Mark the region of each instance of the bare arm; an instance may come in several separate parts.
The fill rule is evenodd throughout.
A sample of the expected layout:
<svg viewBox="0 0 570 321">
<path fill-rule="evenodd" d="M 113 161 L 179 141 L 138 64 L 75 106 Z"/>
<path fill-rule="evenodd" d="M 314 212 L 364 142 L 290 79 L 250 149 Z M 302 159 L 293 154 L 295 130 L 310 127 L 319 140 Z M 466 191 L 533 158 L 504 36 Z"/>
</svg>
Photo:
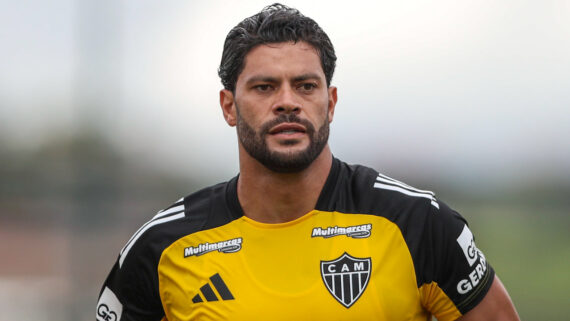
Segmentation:
<svg viewBox="0 0 570 321">
<path fill-rule="evenodd" d="M 490 289 L 481 302 L 473 309 L 458 319 L 460 321 L 477 321 L 481 320 L 490 321 L 520 321 L 519 317 L 511 300 L 505 288 L 497 276 L 496 275 Z"/>
</svg>

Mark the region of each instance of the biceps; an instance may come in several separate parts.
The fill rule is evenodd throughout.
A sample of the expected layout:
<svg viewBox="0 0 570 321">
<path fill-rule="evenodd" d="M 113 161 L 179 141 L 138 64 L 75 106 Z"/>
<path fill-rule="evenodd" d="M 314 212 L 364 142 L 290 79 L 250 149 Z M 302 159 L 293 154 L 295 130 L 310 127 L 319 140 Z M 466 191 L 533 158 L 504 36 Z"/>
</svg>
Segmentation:
<svg viewBox="0 0 570 321">
<path fill-rule="evenodd" d="M 493 321 L 518 321 L 520 320 L 513 304 L 505 288 L 497 276 L 496 275 L 491 286 L 491 287 L 486 295 L 483 299 L 477 306 L 457 320 L 464 321 L 488 320 Z"/>
</svg>

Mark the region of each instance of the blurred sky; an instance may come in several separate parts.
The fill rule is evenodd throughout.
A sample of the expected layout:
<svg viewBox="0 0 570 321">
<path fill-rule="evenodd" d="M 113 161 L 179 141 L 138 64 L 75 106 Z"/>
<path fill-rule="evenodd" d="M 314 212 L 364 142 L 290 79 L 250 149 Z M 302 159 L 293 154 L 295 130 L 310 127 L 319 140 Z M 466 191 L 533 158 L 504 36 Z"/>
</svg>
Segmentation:
<svg viewBox="0 0 570 321">
<path fill-rule="evenodd" d="M 570 178 L 570 1 L 564 0 L 447 1 L 284 1 L 316 20 L 333 40 L 338 58 L 333 84 L 339 88 L 339 99 L 331 133 L 332 153 L 347 161 L 372 165 L 381 171 L 385 168 L 471 180 L 525 182 L 542 177 L 547 179 Z M 78 1 L 70 0 L 30 1 L 2 1 L 0 18 L 0 139 L 18 149 L 30 151 L 48 140 L 73 136 L 88 126 L 99 130 L 133 161 L 147 163 L 184 176 L 209 176 L 211 180 L 223 180 L 237 173 L 237 142 L 234 129 L 225 124 L 218 103 L 218 92 L 221 87 L 217 72 L 224 39 L 228 31 L 244 18 L 257 12 L 271 2 L 261 1 Z"/>
</svg>

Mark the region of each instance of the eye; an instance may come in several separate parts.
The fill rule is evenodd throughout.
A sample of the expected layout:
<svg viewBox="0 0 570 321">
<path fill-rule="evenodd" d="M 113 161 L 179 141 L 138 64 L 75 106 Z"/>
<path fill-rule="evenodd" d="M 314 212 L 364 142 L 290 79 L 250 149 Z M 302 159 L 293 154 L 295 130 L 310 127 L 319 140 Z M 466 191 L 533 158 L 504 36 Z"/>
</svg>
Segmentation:
<svg viewBox="0 0 570 321">
<path fill-rule="evenodd" d="M 302 83 L 298 88 L 303 91 L 306 92 L 310 92 L 314 90 L 317 86 L 315 83 Z"/>
<path fill-rule="evenodd" d="M 262 92 L 267 92 L 272 89 L 271 85 L 267 84 L 259 84 L 261 85 L 257 85 L 254 87 L 257 91 Z"/>
</svg>

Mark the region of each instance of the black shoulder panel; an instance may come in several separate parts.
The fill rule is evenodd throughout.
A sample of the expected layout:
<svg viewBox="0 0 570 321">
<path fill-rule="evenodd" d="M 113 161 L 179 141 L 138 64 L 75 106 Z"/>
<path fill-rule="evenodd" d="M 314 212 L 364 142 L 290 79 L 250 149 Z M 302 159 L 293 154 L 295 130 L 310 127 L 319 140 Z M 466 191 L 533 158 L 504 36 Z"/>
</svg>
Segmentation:
<svg viewBox="0 0 570 321">
<path fill-rule="evenodd" d="M 226 191 L 230 182 L 215 185 L 201 190 L 186 197 L 180 202 L 178 202 L 162 211 L 150 221 L 146 224 L 158 223 L 142 232 L 128 255 L 132 257 L 143 256 L 151 252 L 156 254 L 152 259 L 155 264 L 165 248 L 177 240 L 185 236 L 199 231 L 214 228 L 225 224 L 240 216 L 231 213 L 228 207 L 226 197 Z M 175 211 L 163 217 L 159 217 L 160 213 L 176 208 L 177 204 L 182 205 L 180 212 Z M 161 219 L 172 218 L 176 215 L 180 215 L 182 217 L 164 222 L 160 222 Z M 126 257 L 123 265 L 128 264 L 130 258 Z"/>
<path fill-rule="evenodd" d="M 411 212 L 427 212 L 430 205 L 430 199 L 423 197 L 412 197 L 401 192 L 405 188 L 393 184 L 395 190 L 391 190 L 384 188 L 375 187 L 379 176 L 378 172 L 368 167 L 357 165 L 349 165 L 335 159 L 332 170 L 317 204 L 317 209 L 328 211 L 337 211 L 347 213 L 367 214 L 383 216 L 396 223 L 403 220 L 402 224 L 408 220 Z"/>
</svg>

